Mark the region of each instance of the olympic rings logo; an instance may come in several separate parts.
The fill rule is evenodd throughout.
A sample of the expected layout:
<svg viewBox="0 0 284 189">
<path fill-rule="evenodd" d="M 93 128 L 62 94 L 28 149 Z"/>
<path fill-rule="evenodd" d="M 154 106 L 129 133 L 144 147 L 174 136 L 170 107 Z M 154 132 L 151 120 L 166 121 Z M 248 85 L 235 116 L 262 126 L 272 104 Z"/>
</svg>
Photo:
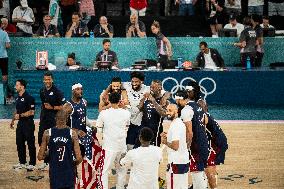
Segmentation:
<svg viewBox="0 0 284 189">
<path fill-rule="evenodd" d="M 216 90 L 216 83 L 214 79 L 207 77 L 203 78 L 198 82 L 198 83 L 200 87 L 201 92 L 204 94 L 204 98 L 205 100 L 207 96 L 213 94 Z M 190 77 L 186 77 L 181 80 L 180 83 L 175 78 L 171 77 L 166 77 L 162 82 L 162 86 L 164 90 L 165 90 L 164 86 L 166 82 L 170 82 L 171 81 L 175 83 L 175 86 L 169 91 L 173 94 L 174 94 L 180 89 L 185 89 L 185 87 L 184 82 L 188 80 L 195 81 L 196 83 L 196 80 L 194 78 Z M 211 91 L 209 91 L 202 85 L 204 81 L 205 82 L 208 81 L 212 83 L 213 87 Z"/>
</svg>

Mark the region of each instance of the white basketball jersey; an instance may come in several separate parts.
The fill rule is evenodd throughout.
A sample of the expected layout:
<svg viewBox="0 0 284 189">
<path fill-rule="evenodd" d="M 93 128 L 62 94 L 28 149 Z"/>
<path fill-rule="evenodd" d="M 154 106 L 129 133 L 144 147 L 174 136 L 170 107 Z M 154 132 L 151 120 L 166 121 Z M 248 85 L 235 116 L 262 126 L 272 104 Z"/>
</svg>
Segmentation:
<svg viewBox="0 0 284 189">
<path fill-rule="evenodd" d="M 135 125 L 140 126 L 141 125 L 142 117 L 143 113 L 138 109 L 138 106 L 145 93 L 150 92 L 150 87 L 143 84 L 142 85 L 140 90 L 138 91 L 134 91 L 132 88 L 131 82 L 124 82 L 123 85 L 124 88 L 126 89 L 129 102 L 130 106 L 131 107 L 129 111 L 131 112 L 131 123 Z"/>
</svg>

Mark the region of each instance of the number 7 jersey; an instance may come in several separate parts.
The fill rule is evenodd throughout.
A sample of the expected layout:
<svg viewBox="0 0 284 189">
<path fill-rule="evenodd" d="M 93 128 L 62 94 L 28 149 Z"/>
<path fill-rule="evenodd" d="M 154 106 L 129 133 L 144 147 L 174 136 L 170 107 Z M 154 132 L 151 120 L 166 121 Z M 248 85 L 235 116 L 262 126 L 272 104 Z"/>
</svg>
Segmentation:
<svg viewBox="0 0 284 189">
<path fill-rule="evenodd" d="M 50 135 L 48 146 L 49 150 L 50 162 L 49 166 L 50 166 L 49 170 L 50 184 L 52 189 L 70 187 L 74 186 L 75 182 L 74 164 L 73 161 L 74 158 L 73 153 L 72 130 L 69 128 L 57 129 L 59 128 L 52 128 L 50 129 L 49 130 L 49 137 Z"/>
</svg>

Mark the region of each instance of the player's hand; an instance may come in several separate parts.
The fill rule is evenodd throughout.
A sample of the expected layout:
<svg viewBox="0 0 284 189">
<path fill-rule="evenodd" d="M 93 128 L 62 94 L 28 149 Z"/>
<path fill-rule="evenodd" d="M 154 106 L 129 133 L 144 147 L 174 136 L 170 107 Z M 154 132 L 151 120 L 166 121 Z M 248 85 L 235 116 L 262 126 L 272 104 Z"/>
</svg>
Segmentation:
<svg viewBox="0 0 284 189">
<path fill-rule="evenodd" d="M 78 131 L 78 135 L 80 138 L 86 136 L 86 133 L 84 131 L 80 130 Z"/>
<path fill-rule="evenodd" d="M 15 120 L 19 120 L 20 116 L 20 114 L 15 114 L 14 118 Z"/>
<path fill-rule="evenodd" d="M 150 93 L 145 93 L 144 96 L 145 99 L 148 99 L 150 95 Z"/>
<path fill-rule="evenodd" d="M 160 102 L 160 105 L 163 107 L 167 105 L 167 102 L 170 97 L 171 97 L 171 93 L 170 92 L 166 92 L 163 96 Z"/>
<path fill-rule="evenodd" d="M 48 103 L 44 103 L 44 105 L 45 109 L 52 110 L 54 109 L 53 106 L 52 106 Z"/>
<path fill-rule="evenodd" d="M 125 104 L 124 100 L 120 100 L 118 104 L 119 107 L 121 108 L 125 108 Z"/>
<path fill-rule="evenodd" d="M 162 137 L 161 138 L 161 143 L 163 144 L 167 144 L 167 136 L 166 135 Z"/>
<path fill-rule="evenodd" d="M 14 129 L 14 122 L 13 120 L 10 124 L 10 128 L 13 129 Z"/>
</svg>

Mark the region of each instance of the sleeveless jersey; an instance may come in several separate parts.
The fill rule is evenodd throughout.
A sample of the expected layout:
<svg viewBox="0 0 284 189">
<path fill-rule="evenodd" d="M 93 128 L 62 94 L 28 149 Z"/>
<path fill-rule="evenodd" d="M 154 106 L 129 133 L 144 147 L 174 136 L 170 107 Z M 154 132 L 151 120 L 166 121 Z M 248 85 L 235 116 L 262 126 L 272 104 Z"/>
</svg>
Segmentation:
<svg viewBox="0 0 284 189">
<path fill-rule="evenodd" d="M 70 125 L 70 127 L 73 128 L 84 131 L 85 133 L 87 132 L 86 127 L 86 104 L 84 99 L 80 99 L 80 102 L 78 103 L 73 102 L 72 100 L 68 101 L 68 102 L 72 107 L 73 110 L 70 116 L 70 121 L 69 119 Z"/>
<path fill-rule="evenodd" d="M 49 128 L 49 133 L 50 137 L 48 146 L 49 150 L 50 160 L 50 166 L 49 171 L 51 188 L 54 189 L 61 188 L 70 187 L 74 186 L 75 182 L 75 176 L 73 162 L 73 151 L 72 134 L 72 130 L 69 128 L 60 129 L 56 128 L 51 128 L 50 130 Z"/>
</svg>

